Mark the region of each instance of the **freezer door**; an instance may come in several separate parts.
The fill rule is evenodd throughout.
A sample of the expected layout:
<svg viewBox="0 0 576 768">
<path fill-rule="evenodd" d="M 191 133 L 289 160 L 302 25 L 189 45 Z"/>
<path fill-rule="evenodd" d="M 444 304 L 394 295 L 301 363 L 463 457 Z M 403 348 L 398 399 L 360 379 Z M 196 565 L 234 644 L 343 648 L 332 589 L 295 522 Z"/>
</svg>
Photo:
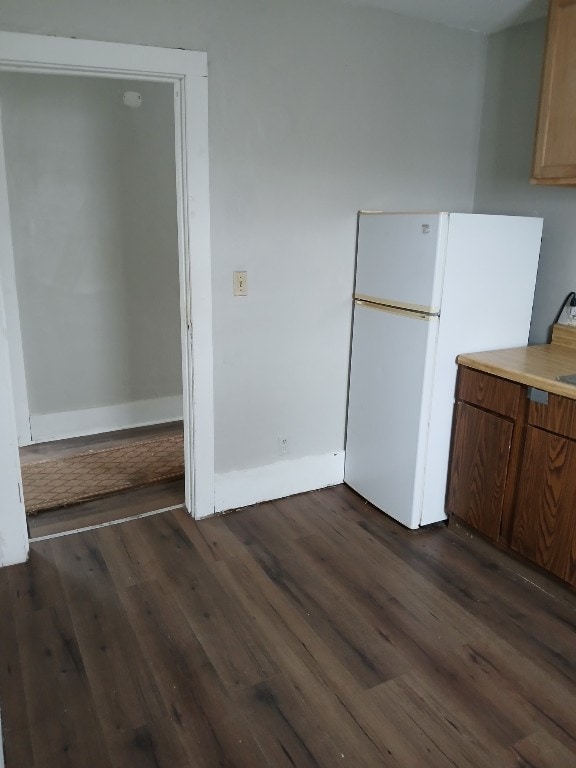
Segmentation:
<svg viewBox="0 0 576 768">
<path fill-rule="evenodd" d="M 434 360 L 439 319 L 356 303 L 354 315 L 345 465 L 345 482 L 374 505 L 409 528 L 417 528 L 420 522 L 424 475 L 424 463 L 427 440 Z"/>
<path fill-rule="evenodd" d="M 449 215 L 445 213 L 417 214 L 360 214 L 359 222 L 355 296 L 361 299 L 437 313 L 440 309 Z"/>
</svg>

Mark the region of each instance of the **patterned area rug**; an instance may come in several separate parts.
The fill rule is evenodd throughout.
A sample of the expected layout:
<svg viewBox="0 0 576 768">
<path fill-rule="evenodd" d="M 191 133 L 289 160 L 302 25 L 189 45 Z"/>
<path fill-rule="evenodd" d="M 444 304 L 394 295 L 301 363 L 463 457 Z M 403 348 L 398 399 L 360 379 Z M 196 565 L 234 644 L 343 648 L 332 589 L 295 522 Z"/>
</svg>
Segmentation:
<svg viewBox="0 0 576 768">
<path fill-rule="evenodd" d="M 22 473 L 26 512 L 30 516 L 42 511 L 67 506 L 135 488 L 176 479 L 184 476 L 184 451 L 182 434 L 137 442 L 118 447 L 93 451 L 58 459 L 51 459 L 28 464 L 22 467 Z"/>
</svg>

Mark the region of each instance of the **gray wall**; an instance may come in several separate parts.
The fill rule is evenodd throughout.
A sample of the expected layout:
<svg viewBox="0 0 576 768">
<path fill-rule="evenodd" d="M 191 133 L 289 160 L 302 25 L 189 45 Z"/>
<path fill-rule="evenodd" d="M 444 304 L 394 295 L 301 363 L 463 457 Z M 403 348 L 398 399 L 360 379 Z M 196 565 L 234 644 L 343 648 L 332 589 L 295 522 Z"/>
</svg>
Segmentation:
<svg viewBox="0 0 576 768">
<path fill-rule="evenodd" d="M 0 27 L 6 30 L 62 35 L 208 51 L 209 68 L 209 110 L 215 362 L 216 468 L 218 472 L 266 465 L 279 460 L 278 435 L 288 437 L 289 458 L 332 453 L 343 449 L 352 281 L 354 263 L 355 213 L 358 208 L 472 210 L 486 38 L 374 9 L 351 7 L 321 0 L 174 0 L 168 5 L 148 0 L 93 3 L 63 0 L 42 4 L 29 0 L 3 0 Z M 232 271 L 248 269 L 249 296 L 240 299 L 232 296 Z"/>
<path fill-rule="evenodd" d="M 178 264 L 174 153 L 173 95 L 170 85 L 9 73 L 0 75 L 0 89 L 12 231 L 30 413 L 44 414 L 113 405 L 181 393 Z M 143 94 L 143 107 L 132 111 L 121 103 L 124 90 L 137 90 Z"/>
<path fill-rule="evenodd" d="M 489 40 L 485 90 L 475 203 L 475 211 L 485 213 L 506 213 L 543 216 L 544 220 L 543 238 L 530 337 L 532 343 L 547 342 L 551 324 L 568 290 L 576 289 L 576 189 L 529 185 L 531 169 L 545 35 L 545 21 L 536 21 L 491 36 Z"/>
</svg>

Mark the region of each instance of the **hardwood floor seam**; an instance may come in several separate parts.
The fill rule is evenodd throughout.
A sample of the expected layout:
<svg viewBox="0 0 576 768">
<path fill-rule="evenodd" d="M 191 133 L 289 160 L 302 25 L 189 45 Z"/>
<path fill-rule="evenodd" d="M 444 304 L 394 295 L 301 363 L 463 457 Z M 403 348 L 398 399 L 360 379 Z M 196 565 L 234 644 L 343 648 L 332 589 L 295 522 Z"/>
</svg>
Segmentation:
<svg viewBox="0 0 576 768">
<path fill-rule="evenodd" d="M 185 507 L 182 504 L 172 506 L 146 512 L 131 516 L 75 529 L 42 536 L 32 537 L 28 540 L 32 543 L 68 536 L 75 534 L 84 533 L 104 528 L 118 525 L 168 512 L 174 511 Z"/>
</svg>

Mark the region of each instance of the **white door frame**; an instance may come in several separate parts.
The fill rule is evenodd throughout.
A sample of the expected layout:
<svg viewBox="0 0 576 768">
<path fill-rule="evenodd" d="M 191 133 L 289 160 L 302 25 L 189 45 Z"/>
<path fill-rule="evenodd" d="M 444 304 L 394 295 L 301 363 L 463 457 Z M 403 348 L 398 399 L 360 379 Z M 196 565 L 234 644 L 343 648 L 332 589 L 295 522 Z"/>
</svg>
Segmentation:
<svg viewBox="0 0 576 768">
<path fill-rule="evenodd" d="M 24 362 L 16 279 L 8 195 L 2 121 L 2 104 L 0 100 L 0 286 L 3 295 L 5 319 L 7 330 L 12 386 L 18 441 L 19 445 L 30 444 L 32 440 L 28 397 Z"/>
<path fill-rule="evenodd" d="M 186 485 L 186 507 L 196 519 L 214 514 L 214 438 L 211 263 L 210 244 L 208 158 L 207 57 L 205 53 L 153 47 L 14 33 L 0 32 L 0 71 L 7 71 L 117 78 L 172 83 L 174 88 L 177 204 L 183 375 Z M 20 482 L 20 478 L 3 472 L 0 476 L 0 487 Z M 1 370 L 0 377 L 9 376 L 7 371 Z M 5 439 L 0 431 L 0 441 Z"/>
</svg>

